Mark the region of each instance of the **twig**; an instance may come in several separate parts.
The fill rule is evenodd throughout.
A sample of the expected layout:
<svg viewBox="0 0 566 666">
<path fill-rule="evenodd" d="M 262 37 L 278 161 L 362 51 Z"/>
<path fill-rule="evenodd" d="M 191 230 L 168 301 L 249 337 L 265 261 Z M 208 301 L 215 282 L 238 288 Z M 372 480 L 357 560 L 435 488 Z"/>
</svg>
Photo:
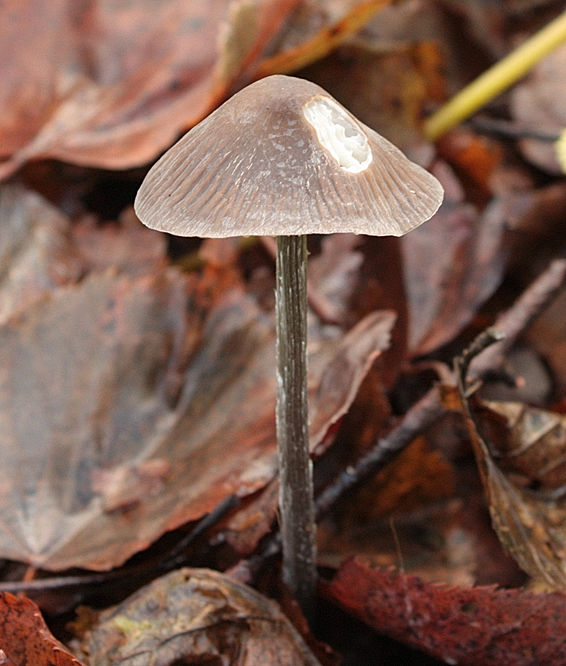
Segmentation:
<svg viewBox="0 0 566 666">
<path fill-rule="evenodd" d="M 339 475 L 337 479 L 320 494 L 315 502 L 317 519 L 330 509 L 339 497 L 362 481 L 373 475 L 384 467 L 403 450 L 419 434 L 430 426 L 447 412 L 441 402 L 438 387 L 433 387 L 429 392 L 407 411 L 399 425 L 395 428 L 385 437 L 379 440 L 372 449 L 359 459 L 354 465 L 347 468 Z"/>
<path fill-rule="evenodd" d="M 427 138 L 434 141 L 453 127 L 467 118 L 522 77 L 547 54 L 566 40 L 566 11 L 556 18 L 512 52 L 481 75 L 456 95 L 424 122 L 424 133 Z"/>
<path fill-rule="evenodd" d="M 520 296 L 510 308 L 499 316 L 494 324 L 472 345 L 476 356 L 468 352 L 467 357 L 471 360 L 470 379 L 476 379 L 489 370 L 495 369 L 504 361 L 504 354 L 533 320 L 538 316 L 556 295 L 566 280 L 566 260 L 555 260 Z M 315 507 L 317 520 L 327 512 L 343 494 L 377 473 L 420 434 L 448 412 L 442 403 L 439 386 L 435 386 L 406 412 L 401 422 L 383 438 L 377 441 L 373 448 L 339 475 L 336 480 L 321 493 L 315 501 Z M 277 533 L 266 545 L 262 552 L 240 562 L 226 573 L 244 582 L 251 582 L 259 569 L 267 558 L 278 553 L 280 548 L 280 537 Z M 452 381 L 456 381 L 452 372 Z"/>
<path fill-rule="evenodd" d="M 563 287 L 566 280 L 566 260 L 562 259 L 553 260 L 548 268 L 533 281 L 509 309 L 498 316 L 492 327 L 504 335 L 504 339 L 485 350 L 472 361 L 470 371 L 470 378 L 482 377 L 486 372 L 503 365 L 504 357 L 521 334 L 544 309 Z"/>
</svg>

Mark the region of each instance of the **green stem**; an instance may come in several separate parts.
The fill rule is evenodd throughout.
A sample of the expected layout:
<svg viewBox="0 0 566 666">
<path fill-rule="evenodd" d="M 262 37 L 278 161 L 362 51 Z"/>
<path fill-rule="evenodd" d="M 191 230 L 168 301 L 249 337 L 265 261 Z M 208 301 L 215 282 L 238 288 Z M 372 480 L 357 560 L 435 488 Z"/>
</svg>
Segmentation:
<svg viewBox="0 0 566 666">
<path fill-rule="evenodd" d="M 547 54 L 566 40 L 566 11 L 565 11 L 512 52 L 481 75 L 450 100 L 428 119 L 424 125 L 424 135 L 431 140 L 436 140 L 453 127 L 467 118 L 523 76 Z"/>
<path fill-rule="evenodd" d="M 312 609 L 316 580 L 316 555 L 312 468 L 309 452 L 307 377 L 307 356 L 306 352 L 307 332 L 306 266 L 307 260 L 306 236 L 277 236 L 276 281 L 277 355 L 277 432 L 279 463 L 281 528 L 283 556 L 283 579 L 294 591 L 303 609 L 308 612 Z"/>
</svg>

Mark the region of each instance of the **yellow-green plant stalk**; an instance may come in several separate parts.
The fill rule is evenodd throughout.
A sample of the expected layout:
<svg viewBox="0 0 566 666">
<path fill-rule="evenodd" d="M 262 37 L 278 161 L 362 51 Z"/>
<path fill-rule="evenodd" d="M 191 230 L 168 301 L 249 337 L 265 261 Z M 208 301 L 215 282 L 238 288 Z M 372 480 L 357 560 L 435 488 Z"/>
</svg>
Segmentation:
<svg viewBox="0 0 566 666">
<path fill-rule="evenodd" d="M 434 141 L 456 125 L 466 119 L 523 76 L 546 55 L 566 40 L 566 10 L 564 12 L 503 59 L 482 74 L 425 121 L 424 133 L 427 138 Z"/>
</svg>

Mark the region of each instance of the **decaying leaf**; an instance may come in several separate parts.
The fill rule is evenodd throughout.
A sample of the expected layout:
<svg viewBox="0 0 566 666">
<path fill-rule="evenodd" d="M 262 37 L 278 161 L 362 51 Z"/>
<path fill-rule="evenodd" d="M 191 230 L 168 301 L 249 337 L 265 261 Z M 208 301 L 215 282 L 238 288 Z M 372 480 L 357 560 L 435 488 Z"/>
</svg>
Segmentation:
<svg viewBox="0 0 566 666">
<path fill-rule="evenodd" d="M 488 502 L 493 526 L 506 550 L 513 556 L 521 568 L 534 578 L 541 580 L 553 588 L 566 592 L 566 498 L 564 493 L 532 489 L 525 483 L 516 483 L 513 474 L 506 475 L 494 460 L 493 451 L 513 449 L 502 441 L 486 443 L 478 428 L 478 411 L 486 409 L 476 396 L 468 397 L 467 392 L 465 366 L 458 360 L 458 383 L 470 435 Z M 511 439 L 518 443 L 517 456 L 531 449 L 529 440 L 539 440 L 545 436 L 542 452 L 529 452 L 538 459 L 538 467 L 532 466 L 533 481 L 537 481 L 536 475 L 553 469 L 553 436 L 563 441 L 563 426 L 559 419 L 554 419 L 549 415 L 542 415 L 540 411 L 530 411 L 531 424 L 538 423 L 538 428 L 530 428 L 527 436 L 520 431 L 521 420 L 516 421 L 516 429 Z M 508 467 L 511 458 L 508 454 L 505 461 Z M 518 410 L 508 409 L 509 415 L 513 412 Z"/>
<path fill-rule="evenodd" d="M 154 581 L 137 592 L 120 605 L 101 614 L 98 624 L 83 641 L 84 659 L 92 666 L 117 666 L 128 664 L 139 666 L 170 666 L 181 663 L 202 664 L 239 664 L 249 666 L 269 664 L 275 666 L 318 666 L 318 661 L 300 635 L 275 603 L 269 600 L 251 588 L 217 572 L 203 569 L 180 569 Z"/>
<path fill-rule="evenodd" d="M 566 62 L 566 46 L 561 46 L 548 55 L 534 68 L 525 81 L 515 86 L 511 94 L 511 106 L 513 117 L 530 132 L 538 133 L 551 139 L 553 135 L 557 138 L 566 125 L 566 115 L 562 101 L 566 92 L 566 78 L 564 74 Z M 526 158 L 540 168 L 550 173 L 558 174 L 562 172 L 552 140 L 539 140 L 532 138 L 525 138 L 520 141 L 520 146 Z"/>
<path fill-rule="evenodd" d="M 19 186 L 5 186 L 0 189 L 0 322 L 5 322 L 13 313 L 23 310 L 30 303 L 40 298 L 54 288 L 79 277 L 83 268 L 75 250 L 72 246 L 68 230 L 68 220 L 55 208 L 38 195 Z"/>
<path fill-rule="evenodd" d="M 515 590 L 504 590 L 491 587 L 469 588 L 451 588 L 425 582 L 416 576 L 406 575 L 389 570 L 372 569 L 358 560 L 352 559 L 344 563 L 332 581 L 321 588 L 324 596 L 379 631 L 431 654 L 446 663 L 468 666 L 562 666 L 566 661 L 566 647 L 564 641 L 566 630 L 566 599 L 560 593 L 538 594 Z"/>
<path fill-rule="evenodd" d="M 409 308 L 410 334 L 410 350 L 413 355 L 421 355 L 430 352 L 454 338 L 471 319 L 478 309 L 499 285 L 504 271 L 506 250 L 505 235 L 508 219 L 505 209 L 496 197 L 480 216 L 473 206 L 447 194 L 446 200 L 432 219 L 402 239 L 404 261 L 404 277 Z M 447 177 L 444 172 L 438 176 L 443 180 Z M 455 191 L 453 187 L 447 186 L 447 192 Z M 427 260 L 433 255 L 434 261 Z"/>
<path fill-rule="evenodd" d="M 348 301 L 352 294 L 359 268 L 363 260 L 363 254 L 356 249 L 360 242 L 360 237 L 353 234 L 333 234 L 323 238 L 321 242 L 321 253 L 309 260 L 308 269 L 308 293 L 309 303 L 324 321 L 343 323 L 347 309 Z"/>
<path fill-rule="evenodd" d="M 484 435 L 492 453 L 496 458 L 500 468 L 508 473 L 520 476 L 524 484 L 539 491 L 539 495 L 543 496 L 546 491 L 557 491 L 553 493 L 559 498 L 562 487 L 566 496 L 566 416 L 515 402 L 504 402 L 484 401 L 485 405 L 492 414 L 490 422 L 494 426 L 494 417 L 502 416 L 502 427 L 492 429 L 493 437 L 489 439 Z M 481 427 L 486 419 L 482 419 Z"/>
<path fill-rule="evenodd" d="M 343 0 L 337 3 L 330 0 L 303 0 L 290 25 L 282 36 L 281 53 L 268 58 L 260 67 L 256 75 L 261 77 L 273 74 L 282 74 L 289 73 L 305 66 L 323 57 L 363 26 L 376 12 L 390 4 L 391 0 Z"/>
<path fill-rule="evenodd" d="M 332 356 L 325 365 L 316 388 L 311 384 L 309 395 L 309 408 L 311 417 L 310 430 L 310 450 L 318 457 L 328 448 L 329 441 L 323 440 L 328 431 L 348 410 L 354 399 L 362 381 L 376 357 L 389 346 L 391 330 L 395 321 L 395 314 L 389 311 L 371 313 L 344 336 L 337 346 L 332 348 Z M 229 521 L 225 534 L 227 540 L 240 554 L 247 554 L 255 548 L 259 540 L 270 530 L 278 508 L 279 491 L 278 480 L 274 479 L 245 509 L 240 511 Z M 309 357 L 309 373 L 313 371 L 313 363 L 320 363 L 320 357 L 325 356 L 331 348 L 324 349 L 324 345 L 319 349 L 318 360 L 316 353 Z"/>
<path fill-rule="evenodd" d="M 1 663 L 6 663 L 10 666 L 81 666 L 81 662 L 77 659 L 58 641 L 54 638 L 44 621 L 38 608 L 32 601 L 26 598 L 18 598 L 8 593 L 0 593 L 0 643 L 5 660 Z"/>
<path fill-rule="evenodd" d="M 204 3 L 200 0 L 165 0 L 157 5 L 151 0 L 125 4 L 102 0 L 78 6 L 70 0 L 58 0 L 45 5 L 42 0 L 9 0 L 0 7 L 0 61 L 3 65 L 0 103 L 0 178 L 8 176 L 29 159 L 52 158 L 83 165 L 114 169 L 131 168 L 151 161 L 236 89 L 267 74 L 293 70 L 325 54 L 361 26 L 388 0 L 350 0 L 347 4 L 290 0 L 222 0 Z M 34 44 L 33 54 L 19 48 L 27 42 Z M 270 55 L 264 69 L 261 62 Z"/>
<path fill-rule="evenodd" d="M 185 522 L 198 519 L 228 495 L 253 493 L 271 481 L 276 471 L 275 434 L 275 374 L 273 322 L 234 281 L 220 278 L 221 267 L 203 270 L 200 280 L 164 267 L 162 239 L 133 223 L 97 228 L 82 224 L 69 231 L 65 220 L 55 217 L 55 229 L 67 252 L 88 276 L 76 284 L 62 273 L 66 286 L 46 284 L 0 327 L 0 450 L 3 462 L 0 472 L 0 551 L 3 556 L 55 570 L 76 566 L 104 569 L 116 566 L 163 534 Z M 312 446 L 319 444 L 328 429 L 348 408 L 376 353 L 388 343 L 393 314 L 370 315 L 340 343 L 342 335 L 336 327 L 314 330 L 310 340 Z M 35 275 L 36 262 L 22 262 L 22 276 Z M 56 254 L 43 273 L 58 265 Z M 37 204 L 32 196 L 22 200 Z M 6 256 L 6 272 L 12 266 Z"/>
<path fill-rule="evenodd" d="M 0 540 L 4 556 L 35 561 L 39 565 L 70 544 L 72 537 L 83 530 L 88 534 L 91 521 L 103 511 L 101 497 L 94 490 L 95 472 L 150 458 L 155 437 L 167 424 L 178 387 L 187 328 L 185 309 L 186 279 L 172 270 L 135 278 L 108 274 L 93 275 L 77 286 L 61 287 L 48 299 L 36 303 L 0 327 L 0 447 L 3 463 L 0 473 Z M 111 533 L 99 536 L 103 542 Z"/>
<path fill-rule="evenodd" d="M 0 7 L 0 61 L 2 65 L 2 84 L 0 98 L 0 177 L 8 175 L 28 159 L 49 157 L 80 164 L 109 168 L 126 168 L 148 162 L 172 143 L 180 133 L 205 116 L 227 93 L 229 87 L 260 54 L 263 48 L 277 33 L 299 0 L 263 0 L 203 2 L 199 0 L 166 0 L 157 5 L 151 0 L 126 4 L 103 0 L 78 5 L 72 0 L 59 0 L 46 4 L 41 0 L 9 0 Z M 242 42 L 241 18 L 244 8 L 256 27 Z M 21 44 L 34 44 L 33 50 L 22 49 Z"/>
</svg>

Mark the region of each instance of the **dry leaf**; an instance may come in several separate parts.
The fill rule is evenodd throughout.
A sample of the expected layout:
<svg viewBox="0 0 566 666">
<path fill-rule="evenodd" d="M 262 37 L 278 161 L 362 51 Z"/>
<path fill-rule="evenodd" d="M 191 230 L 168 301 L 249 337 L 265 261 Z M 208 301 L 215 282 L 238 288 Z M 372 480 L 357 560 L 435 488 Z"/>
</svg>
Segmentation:
<svg viewBox="0 0 566 666">
<path fill-rule="evenodd" d="M 376 12 L 390 4 L 391 0 L 322 0 L 303 0 L 289 25 L 281 38 L 280 53 L 269 58 L 260 66 L 256 74 L 258 78 L 273 74 L 286 74 L 306 66 L 325 56 L 369 21 Z"/>
<path fill-rule="evenodd" d="M 310 424 L 310 450 L 318 456 L 328 448 L 329 442 L 324 439 L 330 428 L 346 413 L 354 399 L 361 383 L 376 357 L 389 346 L 391 330 L 395 321 L 395 313 L 384 311 L 370 314 L 344 336 L 340 342 L 329 347 L 325 345 L 319 350 L 319 359 L 315 353 L 309 359 L 309 372 L 312 376 L 314 362 L 318 366 L 324 356 L 328 359 L 323 368 L 314 370 L 319 381 L 316 387 L 310 382 L 309 400 Z M 241 554 L 247 554 L 255 548 L 259 540 L 270 530 L 278 508 L 278 481 L 274 479 L 254 501 L 230 520 L 225 533 L 227 541 Z M 327 357 L 332 351 L 332 358 Z"/>
<path fill-rule="evenodd" d="M 137 592 L 120 605 L 101 614 L 98 624 L 83 641 L 84 658 L 93 666 L 118 666 L 122 664 L 134 664 L 138 666 L 171 666 L 182 663 L 201 664 L 238 664 L 242 666 L 257 666 L 267 664 L 274 666 L 318 666 L 318 661 L 297 631 L 276 604 L 249 587 L 217 572 L 203 569 L 180 569 L 154 581 Z"/>
<path fill-rule="evenodd" d="M 116 169 L 147 163 L 173 143 L 177 136 L 204 117 L 227 93 L 234 80 L 255 62 L 268 42 L 276 35 L 298 0 L 250 0 L 207 2 L 200 0 L 165 0 L 157 4 L 151 0 L 133 3 L 119 3 L 103 0 L 78 5 L 72 0 L 57 0 L 46 4 L 43 0 L 9 0 L 0 6 L 0 62 L 3 66 L 0 99 L 0 177 L 9 175 L 27 160 L 50 157 L 79 164 Z M 252 17 L 254 30 L 242 30 L 244 17 L 249 28 Z M 33 44 L 33 49 L 21 48 L 25 44 Z"/>
<path fill-rule="evenodd" d="M 1 663 L 7 663 L 11 666 L 82 666 L 80 662 L 58 641 L 54 638 L 45 623 L 37 606 L 30 600 L 24 597 L 18 598 L 8 593 L 0 593 L 0 644 L 2 648 L 0 652 L 6 659 Z"/>
<path fill-rule="evenodd" d="M 0 447 L 4 464 L 0 473 L 0 543 L 2 555 L 54 570 L 77 566 L 104 569 L 116 566 L 169 530 L 202 516 L 229 494 L 247 495 L 265 486 L 275 476 L 275 347 L 272 320 L 237 289 L 218 297 L 201 332 L 201 314 L 193 299 L 187 304 L 187 280 L 172 270 L 136 277 L 95 274 L 77 286 L 57 289 L 49 300 L 35 304 L 0 328 Z M 380 345 L 386 344 L 394 317 L 388 314 L 369 316 L 341 346 L 336 339 L 311 338 L 312 446 L 322 440 L 328 428 L 348 407 Z M 182 366 L 189 351 L 193 359 L 185 372 Z"/>
<path fill-rule="evenodd" d="M 360 266 L 363 260 L 363 254 L 356 250 L 361 241 L 359 236 L 352 234 L 332 234 L 323 238 L 321 242 L 321 251 L 319 255 L 310 258 L 308 266 L 308 291 L 309 303 L 324 321 L 338 323 L 343 323 L 347 311 L 348 301 L 352 294 Z"/>
<path fill-rule="evenodd" d="M 487 444 L 476 426 L 477 413 L 485 409 L 475 396 L 468 397 L 466 391 L 466 378 L 459 364 L 458 374 L 459 390 L 464 407 L 469 432 L 489 506 L 493 526 L 503 546 L 515 559 L 521 568 L 531 576 L 542 581 L 552 588 L 566 592 L 566 498 L 564 494 L 554 497 L 543 490 L 536 491 L 523 484 L 515 483 L 512 474 L 508 477 L 494 461 L 492 451 L 498 451 L 498 442 Z M 521 440 L 520 447 L 526 442 Z"/>
<path fill-rule="evenodd" d="M 38 195 L 19 186 L 12 185 L 0 188 L 0 323 L 7 321 L 12 314 L 23 309 L 32 302 L 42 297 L 57 286 L 76 280 L 82 272 L 82 266 L 69 238 L 68 221 L 59 211 Z"/>
<path fill-rule="evenodd" d="M 179 274 L 169 271 L 136 278 L 108 275 L 93 275 L 78 286 L 57 289 L 50 299 L 39 302 L 0 327 L 0 447 L 3 463 L 0 473 L 0 540 L 3 556 L 49 565 L 50 557 L 72 544 L 72 537 L 84 530 L 88 535 L 90 523 L 103 511 L 100 498 L 92 489 L 94 470 L 108 469 L 150 456 L 152 441 L 167 424 L 178 387 L 187 327 L 185 310 L 186 280 Z M 102 542 L 111 535 L 98 535 Z"/>
<path fill-rule="evenodd" d="M 502 416 L 502 427 L 490 429 L 494 437 L 487 440 L 492 452 L 502 470 L 522 477 L 526 485 L 539 491 L 539 495 L 543 495 L 545 491 L 560 491 L 561 487 L 566 487 L 566 416 L 516 402 L 503 402 L 485 401 L 484 404 L 492 414 L 485 417 L 493 423 L 494 415 Z M 480 428 L 485 423 L 485 419 L 481 419 Z M 481 428 L 485 438 L 485 429 Z"/>
<path fill-rule="evenodd" d="M 480 307 L 499 285 L 504 271 L 506 251 L 505 236 L 508 220 L 506 208 L 498 197 L 493 200 L 480 216 L 472 206 L 448 195 L 438 212 L 428 222 L 401 239 L 404 258 L 404 277 L 409 307 L 410 337 L 409 349 L 414 356 L 428 353 L 453 339 L 471 319 Z M 448 176 L 444 172 L 438 176 L 444 181 Z M 453 192 L 455 188 L 449 185 L 446 192 Z"/>
<path fill-rule="evenodd" d="M 538 132 L 543 135 L 557 138 L 566 125 L 566 114 L 564 110 L 563 100 L 566 93 L 566 78 L 564 74 L 566 65 L 566 46 L 561 46 L 545 57 L 539 64 L 534 67 L 525 81 L 515 86 L 511 93 L 511 109 L 514 119 L 531 132 Z M 520 140 L 519 145 L 525 157 L 541 169 L 553 174 L 561 174 L 562 170 L 557 159 L 553 141 L 544 141 L 528 138 Z"/>
<path fill-rule="evenodd" d="M 375 570 L 354 558 L 344 563 L 332 581 L 322 587 L 324 596 L 365 622 L 376 630 L 424 651 L 447 663 L 469 666 L 562 666 L 566 661 L 566 647 L 564 641 L 566 630 L 566 600 L 563 595 L 556 593 L 536 595 L 530 592 L 484 588 L 450 588 L 428 583 L 412 575 L 408 576 L 389 570 Z"/>
</svg>

